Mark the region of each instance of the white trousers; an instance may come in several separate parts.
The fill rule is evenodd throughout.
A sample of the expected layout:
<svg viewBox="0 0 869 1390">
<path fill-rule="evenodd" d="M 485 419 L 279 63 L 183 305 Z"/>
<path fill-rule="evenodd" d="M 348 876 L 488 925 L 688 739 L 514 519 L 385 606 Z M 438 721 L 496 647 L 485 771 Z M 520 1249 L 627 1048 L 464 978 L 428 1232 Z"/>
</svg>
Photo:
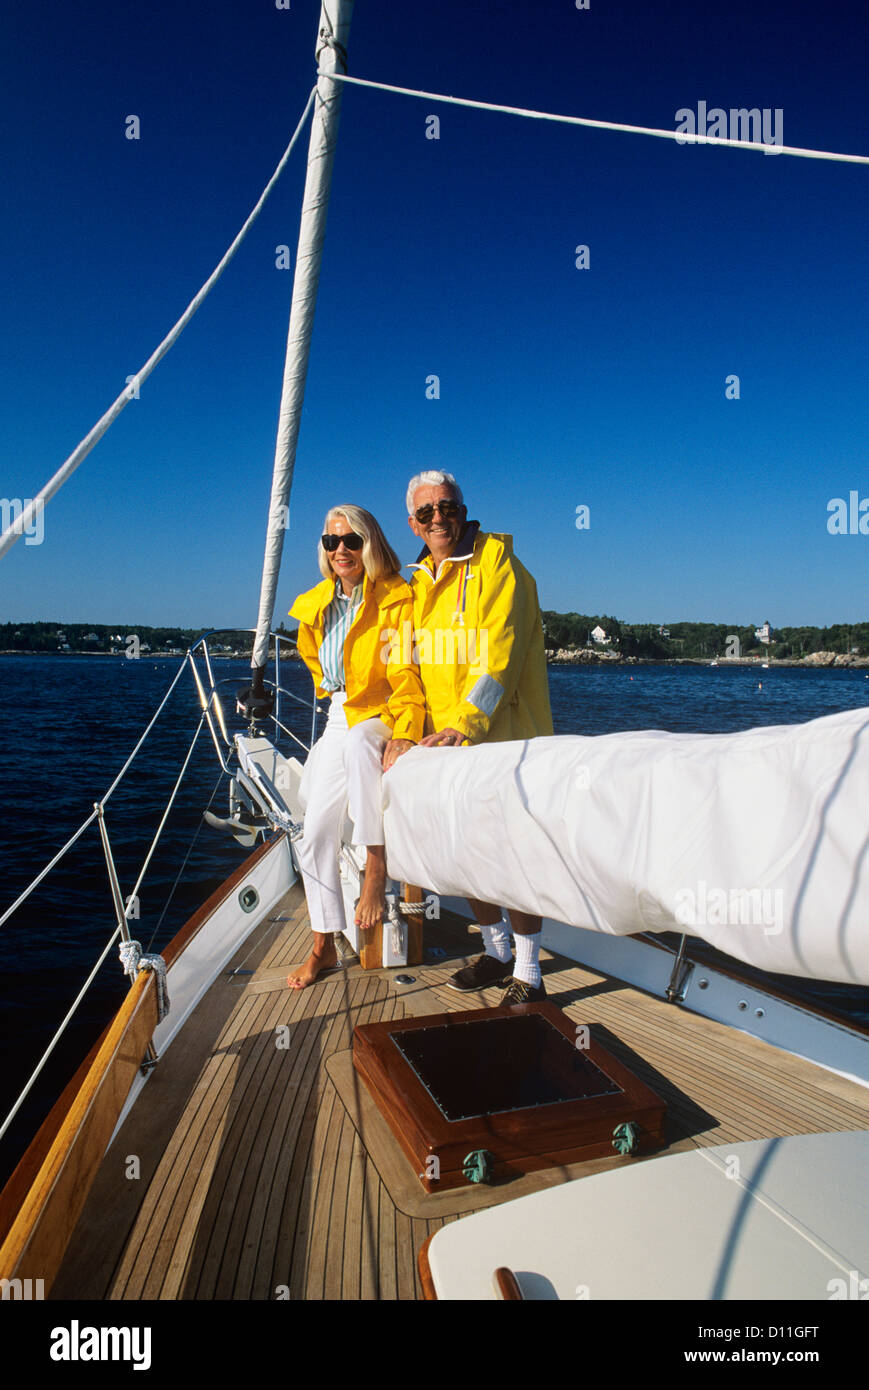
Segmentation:
<svg viewBox="0 0 869 1390">
<path fill-rule="evenodd" d="M 299 789 L 300 799 L 305 807 L 304 834 L 295 847 L 307 899 L 312 930 L 319 932 L 343 932 L 347 928 L 338 859 L 344 825 L 348 813 L 352 824 L 352 844 L 384 845 L 381 793 L 381 757 L 384 743 L 392 737 L 389 730 L 379 718 L 366 719 L 349 728 L 344 711 L 345 692 L 334 692 L 326 728 L 308 755 Z"/>
</svg>

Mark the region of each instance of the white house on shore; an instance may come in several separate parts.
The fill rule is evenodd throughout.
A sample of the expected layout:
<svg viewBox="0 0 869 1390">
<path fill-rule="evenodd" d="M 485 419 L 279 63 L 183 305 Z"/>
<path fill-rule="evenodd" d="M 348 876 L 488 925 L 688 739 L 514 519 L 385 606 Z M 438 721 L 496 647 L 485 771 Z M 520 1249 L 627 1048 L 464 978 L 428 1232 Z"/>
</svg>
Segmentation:
<svg viewBox="0 0 869 1390">
<path fill-rule="evenodd" d="M 755 630 L 755 638 L 760 642 L 768 645 L 771 640 L 771 634 L 772 630 L 768 620 L 766 620 L 763 625 Z"/>
<path fill-rule="evenodd" d="M 598 624 L 591 632 L 591 636 L 594 642 L 603 645 L 608 645 L 611 640 L 606 634 L 604 629 Z"/>
</svg>

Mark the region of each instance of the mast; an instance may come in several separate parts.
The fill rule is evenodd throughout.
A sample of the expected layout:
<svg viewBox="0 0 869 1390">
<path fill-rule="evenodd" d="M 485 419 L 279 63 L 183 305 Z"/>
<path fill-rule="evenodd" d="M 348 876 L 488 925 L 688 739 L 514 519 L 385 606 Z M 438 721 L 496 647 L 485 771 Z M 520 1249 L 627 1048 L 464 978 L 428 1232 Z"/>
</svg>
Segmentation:
<svg viewBox="0 0 869 1390">
<path fill-rule="evenodd" d="M 256 716 L 270 709 L 271 701 L 263 688 L 263 672 L 268 659 L 269 637 L 275 601 L 301 417 L 325 233 L 343 84 L 323 75 L 318 80 L 309 146 L 307 171 L 300 226 L 279 417 L 257 627 L 252 654 L 252 685 L 238 697 L 246 712 Z M 315 56 L 322 74 L 346 69 L 346 52 L 354 0 L 322 0 Z"/>
</svg>

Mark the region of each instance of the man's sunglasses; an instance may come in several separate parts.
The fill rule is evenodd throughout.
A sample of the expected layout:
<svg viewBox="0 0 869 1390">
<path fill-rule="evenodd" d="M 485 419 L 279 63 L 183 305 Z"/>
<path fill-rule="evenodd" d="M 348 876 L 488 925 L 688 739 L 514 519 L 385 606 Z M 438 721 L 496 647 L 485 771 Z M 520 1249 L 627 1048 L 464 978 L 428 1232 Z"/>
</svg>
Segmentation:
<svg viewBox="0 0 869 1390">
<path fill-rule="evenodd" d="M 430 504 L 425 505 L 416 510 L 414 514 L 415 518 L 420 525 L 427 525 L 432 519 L 436 508 L 443 518 L 452 519 L 459 514 L 461 504 L 452 499 L 437 501 L 434 505 Z"/>
<path fill-rule="evenodd" d="M 321 538 L 322 544 L 325 550 L 330 553 L 336 551 L 342 541 L 348 550 L 355 551 L 360 550 L 364 543 L 363 537 L 356 533 L 350 532 L 342 535 L 330 534 L 324 534 Z"/>
</svg>

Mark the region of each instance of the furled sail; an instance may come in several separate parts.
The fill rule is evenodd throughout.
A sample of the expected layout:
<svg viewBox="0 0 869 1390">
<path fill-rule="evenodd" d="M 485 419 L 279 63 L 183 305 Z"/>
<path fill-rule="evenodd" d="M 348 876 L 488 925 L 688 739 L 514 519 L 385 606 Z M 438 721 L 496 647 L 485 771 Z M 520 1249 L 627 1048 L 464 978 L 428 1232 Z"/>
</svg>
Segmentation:
<svg viewBox="0 0 869 1390">
<path fill-rule="evenodd" d="M 318 77 L 317 97 L 313 116 L 299 236 L 278 425 L 258 619 L 251 660 L 253 672 L 252 691 L 262 697 L 264 668 L 268 659 L 269 633 L 274 609 L 284 538 L 288 523 L 288 506 L 301 418 L 327 218 L 331 180 L 341 107 L 341 87 L 327 75 Z M 341 65 L 346 69 L 346 52 L 354 0 L 322 0 L 316 55 L 321 74 L 332 74 Z"/>
<path fill-rule="evenodd" d="M 869 709 L 863 708 L 801 724 L 714 735 L 637 731 L 593 737 L 554 737 L 465 748 L 418 748 L 401 757 L 384 779 L 385 831 L 389 873 L 442 895 L 466 895 L 580 927 L 617 935 L 677 930 L 696 935 L 730 955 L 767 971 L 869 985 Z"/>
</svg>

